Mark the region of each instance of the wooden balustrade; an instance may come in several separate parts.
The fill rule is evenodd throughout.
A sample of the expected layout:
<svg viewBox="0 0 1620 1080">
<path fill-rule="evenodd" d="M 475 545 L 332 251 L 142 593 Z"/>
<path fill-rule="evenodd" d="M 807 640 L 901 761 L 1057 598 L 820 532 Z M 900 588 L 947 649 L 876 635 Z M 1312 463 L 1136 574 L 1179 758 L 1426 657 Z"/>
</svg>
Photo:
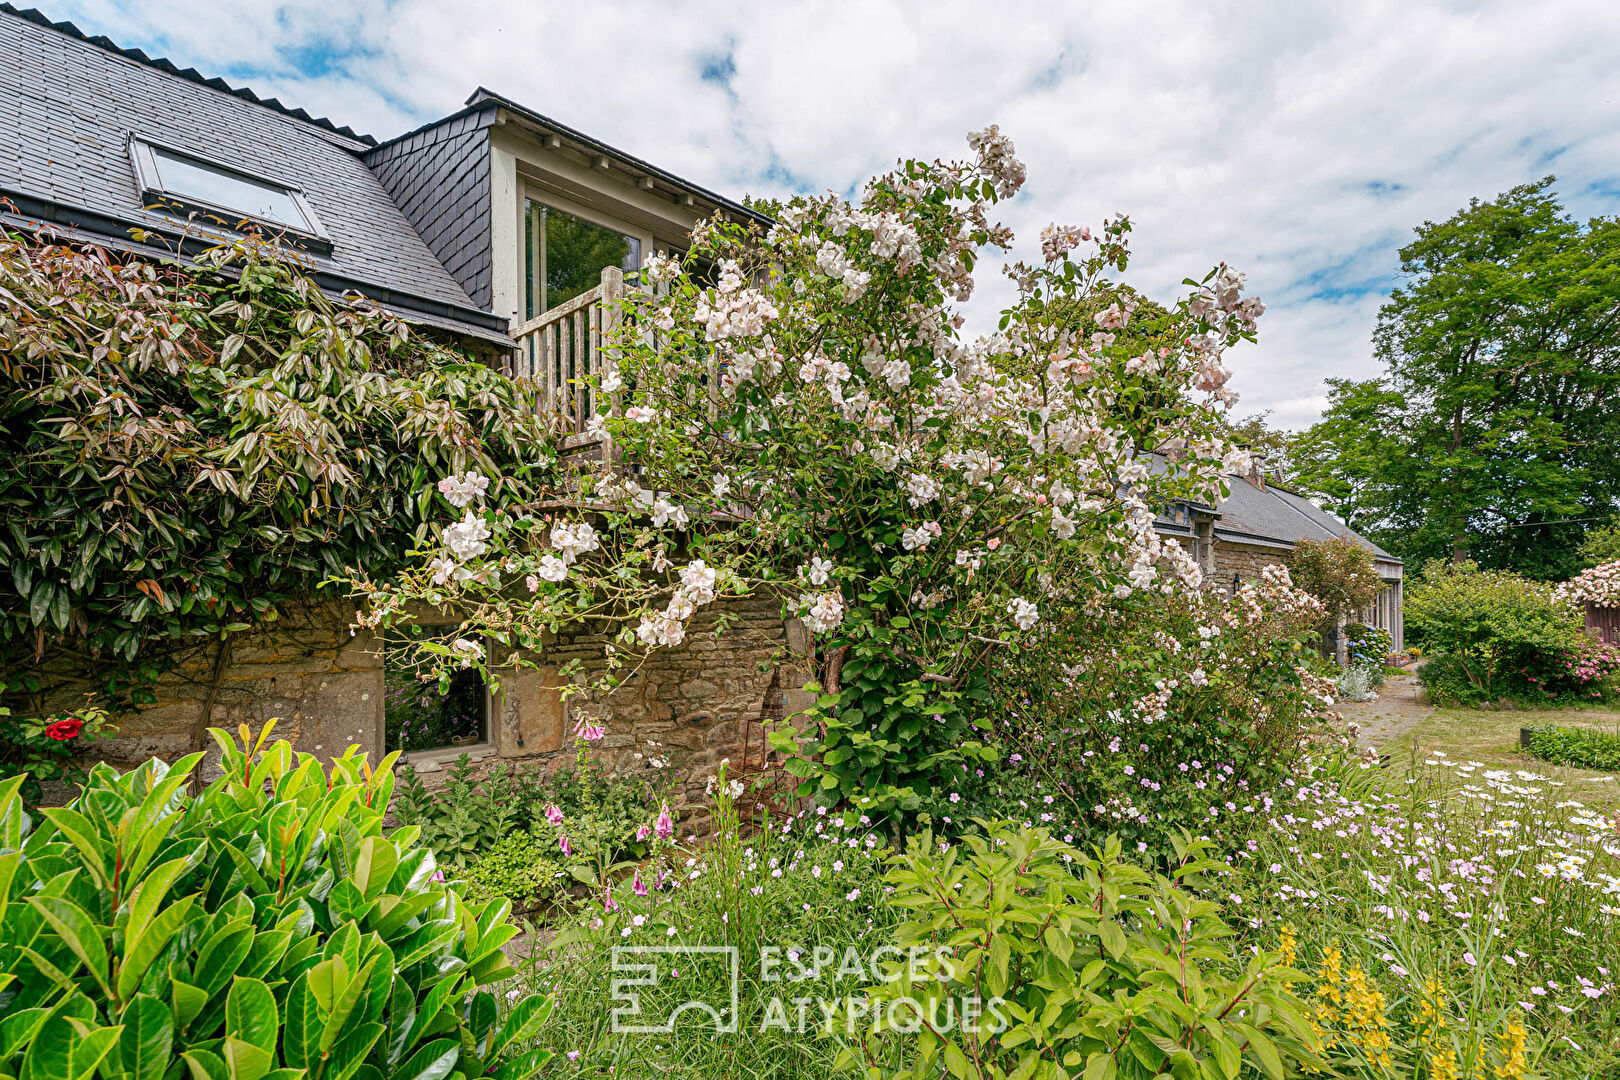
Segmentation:
<svg viewBox="0 0 1620 1080">
<path fill-rule="evenodd" d="M 602 411 L 612 412 L 616 402 L 606 401 L 588 381 L 608 365 L 606 344 L 619 325 L 626 285 L 624 272 L 616 266 L 603 269 L 599 285 L 513 328 L 511 334 L 518 346 L 512 375 L 532 379 L 541 389 L 546 409 L 553 415 L 565 450 L 592 441 L 585 433 L 592 417 Z"/>
</svg>

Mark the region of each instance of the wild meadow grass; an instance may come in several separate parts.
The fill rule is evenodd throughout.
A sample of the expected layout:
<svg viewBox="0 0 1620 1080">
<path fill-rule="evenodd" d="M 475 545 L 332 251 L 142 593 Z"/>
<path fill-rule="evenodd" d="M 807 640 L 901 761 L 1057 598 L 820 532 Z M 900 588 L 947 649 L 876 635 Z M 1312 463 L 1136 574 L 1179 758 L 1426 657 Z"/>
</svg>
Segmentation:
<svg viewBox="0 0 1620 1080">
<path fill-rule="evenodd" d="M 1620 821 L 1572 796 L 1568 782 L 1543 773 L 1490 767 L 1433 754 L 1408 771 L 1334 769 L 1291 783 L 1233 859 L 1238 871 L 1228 903 L 1245 917 L 1256 945 L 1283 949 L 1315 980 L 1301 989 L 1315 1007 L 1324 1036 L 1353 1063 L 1355 1075 L 1427 1078 L 1620 1077 L 1620 977 Z"/>
<path fill-rule="evenodd" d="M 676 848 L 662 862 L 607 898 L 593 900 L 559 931 L 525 977 L 529 986 L 559 998 L 553 1022 L 543 1034 L 544 1045 L 556 1050 L 555 1074 L 597 1077 L 746 1078 L 831 1076 L 842 1042 L 823 1033 L 823 1004 L 862 994 L 873 978 L 871 958 L 900 917 L 883 903 L 884 846 L 859 818 L 807 813 L 752 834 L 740 829 L 727 799 L 723 800 L 711 840 Z M 735 1015 L 684 1014 L 672 1034 L 615 1032 L 612 983 L 627 974 L 614 968 L 614 947 L 736 948 L 738 993 Z M 658 986 L 639 987 L 641 1018 L 623 1016 L 617 1026 L 659 1022 L 686 1001 L 713 1003 L 724 1014 L 731 993 L 726 954 L 658 952 L 641 958 L 621 951 L 621 963 L 661 963 Z"/>
<path fill-rule="evenodd" d="M 1233 961 L 1256 949 L 1281 950 L 1304 977 L 1294 988 L 1310 1011 L 1332 1069 L 1344 1076 L 1449 1080 L 1620 1076 L 1620 823 L 1591 802 L 1591 783 L 1560 772 L 1502 768 L 1435 755 L 1380 769 L 1342 753 L 1278 786 L 1211 809 L 1209 832 L 1230 842 L 1232 871 L 1210 895 L 1240 932 Z M 825 1031 L 823 1006 L 871 992 L 875 950 L 891 940 L 902 916 L 886 904 L 886 843 L 854 814 L 806 813 L 763 830 L 742 829 L 729 799 L 720 798 L 713 837 L 671 849 L 607 895 L 595 896 L 558 923 L 549 948 L 524 976 L 529 987 L 557 995 L 558 1007 L 542 1041 L 557 1052 L 555 1075 L 601 1077 L 831 1077 L 846 1033 Z M 739 958 L 737 1011 L 718 1033 L 712 1020 L 688 1014 L 670 1034 L 614 1031 L 614 1012 L 628 1003 L 612 995 L 614 946 L 736 946 Z M 1089 843 L 1107 825 L 1078 820 L 1031 781 L 1005 791 L 981 789 L 951 805 L 961 817 L 1008 817 Z M 729 970 L 701 955 L 664 962 L 659 985 L 640 989 L 644 1020 L 658 1021 L 683 1000 L 729 1003 Z M 774 972 L 760 966 L 765 947 L 777 948 Z"/>
</svg>

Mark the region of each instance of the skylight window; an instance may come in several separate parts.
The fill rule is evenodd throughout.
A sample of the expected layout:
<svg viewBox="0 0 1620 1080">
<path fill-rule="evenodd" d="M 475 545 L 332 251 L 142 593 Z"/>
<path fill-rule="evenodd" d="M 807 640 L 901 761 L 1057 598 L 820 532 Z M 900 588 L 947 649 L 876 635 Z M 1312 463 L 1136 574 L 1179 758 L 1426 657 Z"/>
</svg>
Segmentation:
<svg viewBox="0 0 1620 1080">
<path fill-rule="evenodd" d="M 325 235 L 299 189 L 157 145 L 131 139 L 130 149 L 143 199 L 153 203 L 178 203 L 183 208 L 214 216 L 230 224 L 249 218 L 275 231 L 288 230 L 307 237 L 321 238 Z"/>
</svg>

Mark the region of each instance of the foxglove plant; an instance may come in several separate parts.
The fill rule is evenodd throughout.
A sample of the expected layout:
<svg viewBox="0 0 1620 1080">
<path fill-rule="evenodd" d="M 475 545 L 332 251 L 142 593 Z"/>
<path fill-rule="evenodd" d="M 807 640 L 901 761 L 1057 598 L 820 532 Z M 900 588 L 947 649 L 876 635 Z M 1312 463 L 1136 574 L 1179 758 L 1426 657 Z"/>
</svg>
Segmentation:
<svg viewBox="0 0 1620 1080">
<path fill-rule="evenodd" d="M 775 209 L 771 229 L 717 220 L 700 224 L 685 257 L 653 256 L 624 308 L 594 387 L 604 407 L 589 427 L 610 449 L 564 500 L 491 509 L 477 481 L 453 476 L 444 489 L 467 502 L 431 562 L 389 584 L 357 583 L 372 626 L 407 621 L 419 601 L 464 612 L 463 640 L 481 636 L 529 651 L 590 620 L 614 636 L 599 663 L 572 668 L 573 686 L 610 711 L 626 668 L 655 648 L 680 646 L 700 612 L 725 630 L 724 596 L 773 594 L 810 634 L 819 700 L 809 723 L 777 732 L 777 747 L 802 752 L 794 767 L 830 802 L 863 790 L 906 804 L 955 760 L 988 753 L 968 736 L 969 702 L 983 695 L 983 671 L 1000 656 L 1041 645 L 1049 628 L 1098 596 L 1198 586 L 1199 568 L 1153 532 L 1154 508 L 1181 497 L 1213 502 L 1247 455 L 1224 439 L 1223 415 L 1233 402 L 1223 355 L 1252 337 L 1262 304 L 1243 294 L 1244 276 L 1222 265 L 1195 282 L 1149 350 L 1128 333 L 1134 303 L 1109 279 L 1127 263 L 1129 221 L 1117 217 L 1098 229 L 1052 226 L 1043 233 L 1043 261 L 1007 267 L 1019 290 L 992 335 L 964 339 L 953 303 L 969 299 L 980 250 L 1007 247 L 1013 238 L 988 212 L 1022 185 L 1025 170 L 996 127 L 970 136 L 974 157 L 957 163 L 909 161 L 870 182 L 858 199 L 799 196 Z M 429 639 L 419 647 L 440 666 L 488 662 Z"/>
</svg>

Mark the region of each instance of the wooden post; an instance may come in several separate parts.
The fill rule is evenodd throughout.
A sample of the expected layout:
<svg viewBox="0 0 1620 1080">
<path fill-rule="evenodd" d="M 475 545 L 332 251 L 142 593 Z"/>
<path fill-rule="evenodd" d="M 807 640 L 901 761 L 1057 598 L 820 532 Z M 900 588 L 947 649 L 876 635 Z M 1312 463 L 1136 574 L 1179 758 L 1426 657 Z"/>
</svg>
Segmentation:
<svg viewBox="0 0 1620 1080">
<path fill-rule="evenodd" d="M 599 346 L 596 352 L 596 368 L 599 372 L 619 368 L 619 329 L 624 323 L 624 271 L 615 266 L 603 267 L 603 282 L 601 286 L 601 313 L 598 317 Z M 606 406 L 609 416 L 620 416 L 624 407 L 624 388 L 609 393 L 607 401 L 592 399 L 593 411 L 601 411 Z M 617 449 L 610 438 L 603 452 L 609 462 L 619 460 Z"/>
</svg>

